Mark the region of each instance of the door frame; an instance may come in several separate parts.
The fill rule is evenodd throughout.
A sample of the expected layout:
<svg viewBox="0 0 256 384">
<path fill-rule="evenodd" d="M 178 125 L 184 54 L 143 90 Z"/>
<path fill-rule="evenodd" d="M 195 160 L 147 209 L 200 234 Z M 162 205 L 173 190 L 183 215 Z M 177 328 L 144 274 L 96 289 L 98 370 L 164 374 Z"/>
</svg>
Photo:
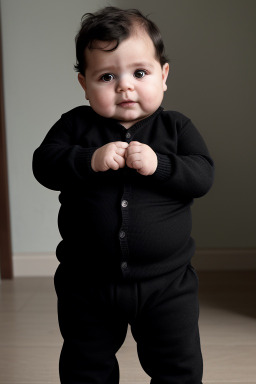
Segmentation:
<svg viewBox="0 0 256 384">
<path fill-rule="evenodd" d="M 2 279 L 13 279 L 12 249 L 11 244 L 10 214 L 9 201 L 8 175 L 7 158 L 7 149 L 6 140 L 5 119 L 4 100 L 3 77 L 3 65 L 2 46 L 2 42 L 1 23 L 0 26 L 0 275 Z M 0 14 L 0 23 L 1 21 L 1 12 Z"/>
</svg>

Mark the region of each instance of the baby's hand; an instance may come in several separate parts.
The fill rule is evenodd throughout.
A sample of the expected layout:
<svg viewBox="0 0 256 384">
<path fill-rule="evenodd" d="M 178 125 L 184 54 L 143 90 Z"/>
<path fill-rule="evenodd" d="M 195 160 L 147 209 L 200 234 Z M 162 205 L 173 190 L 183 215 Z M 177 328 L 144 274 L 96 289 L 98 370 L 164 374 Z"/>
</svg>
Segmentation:
<svg viewBox="0 0 256 384">
<path fill-rule="evenodd" d="M 135 169 L 142 175 L 146 176 L 151 175 L 156 171 L 157 166 L 158 162 L 156 153 L 152 149 L 150 146 L 141 143 L 137 141 L 132 141 L 126 151 L 125 158 L 126 156 L 126 163 L 128 167 Z"/>
<path fill-rule="evenodd" d="M 106 171 L 110 169 L 117 170 L 125 166 L 125 160 L 124 155 L 125 157 L 126 148 L 128 147 L 128 143 L 119 141 L 115 142 L 111 142 L 97 149 L 94 153 L 91 160 L 91 165 L 92 169 L 96 172 L 102 171 L 102 172 Z"/>
</svg>

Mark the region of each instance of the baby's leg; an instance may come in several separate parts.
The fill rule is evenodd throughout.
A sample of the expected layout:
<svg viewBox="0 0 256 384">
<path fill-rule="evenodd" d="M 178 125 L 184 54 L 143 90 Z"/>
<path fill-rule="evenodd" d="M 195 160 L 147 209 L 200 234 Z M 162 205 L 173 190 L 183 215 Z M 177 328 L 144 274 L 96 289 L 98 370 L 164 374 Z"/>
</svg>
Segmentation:
<svg viewBox="0 0 256 384">
<path fill-rule="evenodd" d="M 114 309 L 107 305 L 102 294 L 105 291 L 96 286 L 89 286 L 87 283 L 83 288 L 79 287 L 79 289 L 76 293 L 74 287 L 70 288 L 70 293 L 65 292 L 60 287 L 57 287 L 58 299 L 58 307 L 59 325 L 64 341 L 59 364 L 60 378 L 61 384 L 119 384 L 119 369 L 117 360 L 115 356 L 116 353 L 123 343 L 127 332 L 127 324 L 115 315 Z M 64 282 L 68 286 L 69 282 Z"/>
<path fill-rule="evenodd" d="M 203 367 L 198 326 L 198 281 L 193 269 L 189 266 L 181 275 L 172 282 L 168 282 L 168 275 L 160 279 L 156 279 L 141 284 L 141 313 L 137 320 L 131 327 L 134 337 L 137 342 L 138 353 L 141 364 L 144 369 L 152 379 L 151 384 L 201 384 Z"/>
</svg>

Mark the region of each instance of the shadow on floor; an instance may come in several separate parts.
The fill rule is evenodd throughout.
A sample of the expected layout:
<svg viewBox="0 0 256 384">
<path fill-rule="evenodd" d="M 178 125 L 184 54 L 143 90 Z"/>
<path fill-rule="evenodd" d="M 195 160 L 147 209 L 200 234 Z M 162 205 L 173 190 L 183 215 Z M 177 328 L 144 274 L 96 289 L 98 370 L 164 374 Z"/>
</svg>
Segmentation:
<svg viewBox="0 0 256 384">
<path fill-rule="evenodd" d="M 256 271 L 221 271 L 217 272 L 204 271 L 198 272 L 199 280 L 199 293 L 200 303 L 205 307 L 223 309 L 230 312 L 239 314 L 250 317 L 256 318 Z"/>
</svg>

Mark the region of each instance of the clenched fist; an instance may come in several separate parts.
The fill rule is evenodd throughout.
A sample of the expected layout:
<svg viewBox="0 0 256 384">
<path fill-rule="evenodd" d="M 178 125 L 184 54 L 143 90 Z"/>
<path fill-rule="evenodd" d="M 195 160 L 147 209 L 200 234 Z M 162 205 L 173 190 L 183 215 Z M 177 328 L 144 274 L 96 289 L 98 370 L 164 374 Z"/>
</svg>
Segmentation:
<svg viewBox="0 0 256 384">
<path fill-rule="evenodd" d="M 116 142 L 112 142 L 105 145 L 97 149 L 94 153 L 92 157 L 91 164 L 92 169 L 96 172 L 102 171 L 102 172 L 106 171 L 110 169 L 117 170 L 125 166 L 125 153 L 129 143 L 118 141 Z"/>
<path fill-rule="evenodd" d="M 152 175 L 156 170 L 158 162 L 157 156 L 150 146 L 144 144 L 137 141 L 132 141 L 127 149 L 125 154 L 126 162 L 127 166 L 131 168 L 136 169 L 140 174 L 145 176 Z"/>
</svg>

